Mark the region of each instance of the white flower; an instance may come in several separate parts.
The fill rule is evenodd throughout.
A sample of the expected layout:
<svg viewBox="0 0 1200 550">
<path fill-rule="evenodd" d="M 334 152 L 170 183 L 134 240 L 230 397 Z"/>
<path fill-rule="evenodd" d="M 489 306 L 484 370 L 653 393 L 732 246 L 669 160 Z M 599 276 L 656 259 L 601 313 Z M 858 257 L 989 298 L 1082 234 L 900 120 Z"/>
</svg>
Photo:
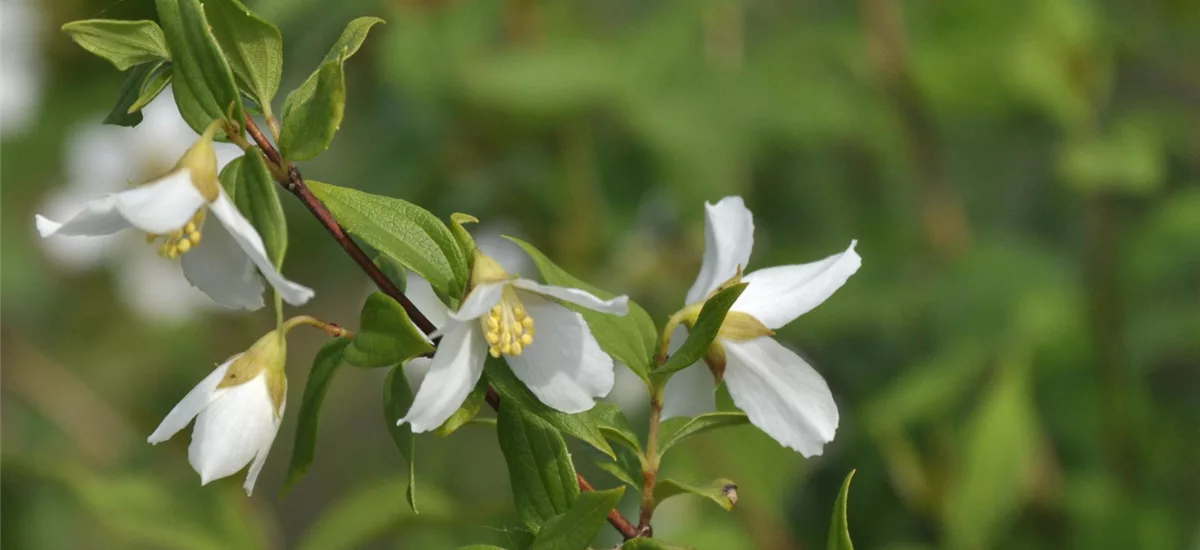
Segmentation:
<svg viewBox="0 0 1200 550">
<path fill-rule="evenodd" d="M 40 3 L 28 0 L 1 0 L 0 5 L 0 61 L 4 76 L 0 80 L 0 135 L 10 136 L 24 133 L 36 119 L 39 110 L 44 64 L 40 43 L 44 33 L 42 9 Z"/>
<path fill-rule="evenodd" d="M 861 258 L 854 250 L 855 240 L 846 251 L 812 263 L 761 269 L 740 278 L 748 284 L 731 309 L 709 355 L 726 384 L 736 405 L 746 413 L 751 422 L 782 444 L 807 456 L 820 455 L 824 444 L 832 440 L 838 424 L 838 411 L 826 382 L 805 360 L 770 337 L 778 329 L 827 300 L 861 266 Z M 724 283 L 736 278 L 748 261 L 753 244 L 753 218 L 739 196 L 722 198 L 716 205 L 706 204 L 706 248 L 700 273 L 687 296 L 688 306 L 698 313 L 699 306 Z M 714 379 L 709 370 L 692 365 L 671 378 L 666 388 L 664 417 L 697 414 L 714 410 Z M 673 345 L 682 341 L 679 328 L 672 338 Z"/>
<path fill-rule="evenodd" d="M 286 352 L 281 334 L 273 331 L 262 338 L 244 353 L 236 355 L 218 367 L 183 398 L 169 413 L 148 439 L 148 443 L 155 444 L 168 440 L 196 418 L 189 450 L 189 462 L 201 478 L 202 485 L 233 474 L 251 464 L 244 486 L 247 495 L 251 494 L 277 433 L 286 405 L 286 380 L 283 369 Z"/>
<path fill-rule="evenodd" d="M 171 171 L 157 180 L 87 202 L 83 210 L 62 224 L 40 215 L 35 217 L 40 235 L 95 236 L 109 235 L 131 226 L 148 233 L 147 242 L 157 242 L 160 255 L 172 259 L 182 256 L 183 271 L 188 281 L 222 305 L 233 308 L 257 309 L 263 306 L 262 284 L 255 273 L 255 266 L 289 304 L 298 305 L 305 303 L 313 294 L 312 290 L 284 278 L 270 262 L 259 234 L 232 202 L 217 180 L 217 160 L 212 144 L 213 125 L 192 147 Z M 208 212 L 212 213 L 219 223 L 207 224 L 209 231 L 204 231 Z"/>
<path fill-rule="evenodd" d="M 581 315 L 559 304 L 559 300 L 608 314 L 625 315 L 628 309 L 628 298 L 623 296 L 604 301 L 583 290 L 545 285 L 525 279 L 512 277 L 491 258 L 477 252 L 472 277 L 472 289 L 457 311 L 451 311 L 438 301 L 424 285 L 410 287 L 410 295 L 439 329 L 442 339 L 408 413 L 397 424 L 410 423 L 414 432 L 424 432 L 437 428 L 460 407 L 481 376 L 487 354 L 505 358 L 515 375 L 545 404 L 563 412 L 576 413 L 591 409 L 597 397 L 605 396 L 613 386 L 613 360 L 601 349 Z"/>
</svg>

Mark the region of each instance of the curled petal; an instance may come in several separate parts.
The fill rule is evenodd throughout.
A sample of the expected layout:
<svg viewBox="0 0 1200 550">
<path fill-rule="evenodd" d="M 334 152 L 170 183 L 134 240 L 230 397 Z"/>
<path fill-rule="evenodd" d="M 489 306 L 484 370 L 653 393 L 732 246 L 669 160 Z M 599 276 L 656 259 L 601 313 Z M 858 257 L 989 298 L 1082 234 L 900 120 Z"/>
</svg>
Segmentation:
<svg viewBox="0 0 1200 550">
<path fill-rule="evenodd" d="M 214 301 L 228 308 L 255 310 L 263 307 L 263 283 L 256 273 L 254 264 L 222 223 L 209 223 L 204 229 L 201 243 L 180 258 L 185 277 L 192 285 L 206 294 Z"/>
<path fill-rule="evenodd" d="M 487 352 L 486 342 L 477 323 L 469 322 L 452 322 L 444 327 L 444 336 L 406 416 L 399 420 L 397 424 L 410 423 L 414 433 L 421 433 L 437 428 L 461 406 L 481 375 Z"/>
<path fill-rule="evenodd" d="M 192 182 L 190 170 L 178 169 L 158 180 L 112 195 L 116 208 L 129 223 L 146 232 L 158 234 L 170 233 L 183 227 L 206 202 L 204 198 Z"/>
<path fill-rule="evenodd" d="M 485 314 L 500 301 L 505 287 L 509 282 L 500 282 L 479 284 L 470 292 L 457 311 L 449 313 L 449 317 L 458 321 L 468 321 L 476 319 Z"/>
<path fill-rule="evenodd" d="M 185 427 L 207 406 L 217 397 L 216 389 L 230 364 L 242 354 L 238 354 L 230 358 L 223 364 L 219 366 L 188 393 L 168 414 L 148 439 L 149 443 L 156 444 L 167 440 Z"/>
<path fill-rule="evenodd" d="M 781 327 L 824 302 L 861 267 L 861 258 L 854 250 L 857 241 L 852 241 L 847 250 L 819 261 L 806 264 L 766 268 L 746 275 L 742 281 L 749 283 L 731 309 L 751 315 L 773 330 Z"/>
<path fill-rule="evenodd" d="M 267 438 L 265 433 L 263 438 L 252 462 L 245 481 L 243 487 L 246 492 L 247 496 L 251 496 L 258 477 L 265 463 L 268 456 L 279 427 L 279 423 L 277 421 Z M 278 413 L 278 417 L 282 418 L 286 405 L 286 398 L 281 404 Z"/>
<path fill-rule="evenodd" d="M 267 280 L 279 293 L 283 300 L 294 306 L 304 305 L 314 294 L 311 289 L 284 278 L 274 266 L 267 255 L 260 236 L 249 221 L 240 212 L 222 189 L 219 196 L 210 206 L 212 212 Z"/>
<path fill-rule="evenodd" d="M 724 379 L 735 404 L 745 412 L 752 423 L 781 444 L 799 452 L 807 457 L 821 454 L 825 443 L 833 439 L 839 420 L 838 410 L 826 382 L 806 361 L 771 338 L 763 337 L 749 341 L 722 341 L 728 359 Z"/>
<path fill-rule="evenodd" d="M 553 298 L 584 307 L 598 312 L 619 315 L 625 315 L 628 311 L 628 297 L 623 295 L 607 300 L 603 300 L 588 292 L 580 289 L 547 285 L 524 279 L 518 279 L 512 282 L 513 286 L 529 292 Z"/>
<path fill-rule="evenodd" d="M 752 250 L 754 225 L 752 214 L 745 206 L 741 196 L 730 196 L 724 198 L 715 205 L 706 203 L 706 219 L 705 250 L 700 273 L 687 295 L 687 303 L 692 304 L 701 301 L 721 284 L 736 275 L 738 266 L 746 267 Z"/>
<path fill-rule="evenodd" d="M 57 234 L 71 236 L 97 236 L 108 235 L 131 226 L 116 209 L 115 197 L 109 196 L 91 201 L 86 204 L 83 210 L 64 223 L 56 222 L 40 215 L 35 216 L 36 227 L 40 235 L 44 238 Z"/>
<path fill-rule="evenodd" d="M 529 296 L 525 301 L 526 310 L 534 320 L 537 333 L 532 342 L 518 356 L 505 356 L 515 375 L 546 405 L 567 413 L 578 413 L 589 409 L 595 404 L 595 398 L 607 395 L 614 384 L 614 364 L 612 358 L 603 352 L 581 315 L 558 304 L 535 296 Z"/>
<path fill-rule="evenodd" d="M 218 390 L 216 399 L 197 416 L 189 449 L 189 462 L 200 475 L 202 484 L 231 475 L 239 471 L 273 441 L 278 428 L 278 419 L 266 381 L 264 373 L 245 383 Z"/>
</svg>

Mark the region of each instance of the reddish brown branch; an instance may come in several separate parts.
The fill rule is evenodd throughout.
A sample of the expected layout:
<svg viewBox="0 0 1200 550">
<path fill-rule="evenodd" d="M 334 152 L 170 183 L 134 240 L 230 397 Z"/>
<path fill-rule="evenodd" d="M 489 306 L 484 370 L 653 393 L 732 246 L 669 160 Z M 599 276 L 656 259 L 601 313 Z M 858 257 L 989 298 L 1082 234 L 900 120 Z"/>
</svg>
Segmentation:
<svg viewBox="0 0 1200 550">
<path fill-rule="evenodd" d="M 415 325 L 427 335 L 432 333 L 437 329 L 432 323 L 383 272 L 345 231 L 332 214 L 307 186 L 297 167 L 289 162 L 285 165 L 282 156 L 250 117 L 245 116 L 246 130 L 271 165 L 279 183 L 302 202 L 334 239 L 384 293 L 396 300 L 404 309 Z M 622 516 L 617 509 L 609 512 L 608 521 L 627 539 L 638 536 L 637 528 Z M 485 400 L 494 410 L 498 410 L 500 404 L 499 395 L 490 387 Z M 576 475 L 581 491 L 595 490 L 582 475 Z"/>
</svg>

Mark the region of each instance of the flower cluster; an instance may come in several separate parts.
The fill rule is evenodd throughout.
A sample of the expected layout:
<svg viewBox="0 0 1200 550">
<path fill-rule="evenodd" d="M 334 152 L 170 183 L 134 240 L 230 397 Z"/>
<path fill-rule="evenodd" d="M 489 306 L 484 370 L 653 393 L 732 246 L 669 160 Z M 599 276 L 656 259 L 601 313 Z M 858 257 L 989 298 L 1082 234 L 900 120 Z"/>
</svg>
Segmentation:
<svg viewBox="0 0 1200 550">
<path fill-rule="evenodd" d="M 839 414 L 828 385 L 806 360 L 773 338 L 777 330 L 827 300 L 862 265 L 853 241 L 845 251 L 813 263 L 769 268 L 743 274 L 753 247 L 754 220 L 740 197 L 729 197 L 707 206 L 706 247 L 700 273 L 687 295 L 687 305 L 673 316 L 666 330 L 673 351 L 697 323 L 706 303 L 724 288 L 744 283 L 745 287 L 725 316 L 703 359 L 708 368 L 688 367 L 661 386 L 662 417 L 713 412 L 715 385 L 725 383 L 734 402 L 755 425 L 782 444 L 807 456 L 818 455 L 835 434 Z M 480 380 L 489 357 L 503 360 L 524 386 L 545 405 L 571 415 L 589 410 L 614 387 L 614 361 L 597 339 L 581 311 L 624 317 L 631 310 L 627 296 L 604 299 L 584 289 L 545 284 L 509 274 L 497 261 L 472 245 L 469 276 L 461 299 L 436 295 L 429 284 L 413 285 L 412 292 L 435 328 L 437 347 L 410 407 L 396 422 L 418 433 L 438 428 L 460 409 Z M 130 227 L 144 232 L 160 256 L 181 262 L 185 278 L 221 305 L 254 310 L 263 306 L 261 274 L 285 303 L 300 305 L 312 298 L 313 290 L 285 278 L 271 261 L 258 231 L 234 204 L 218 180 L 213 138 L 222 124 L 214 122 L 168 173 L 147 183 L 91 201 L 79 213 L 62 223 L 38 215 L 35 222 L 42 236 L 104 236 Z M 274 440 L 286 406 L 285 334 L 298 323 L 329 327 L 304 316 L 280 325 L 245 351 L 223 362 L 176 406 L 149 438 L 150 443 L 163 442 L 195 420 L 189 459 L 204 484 L 251 466 L 244 488 L 250 494 Z"/>
</svg>

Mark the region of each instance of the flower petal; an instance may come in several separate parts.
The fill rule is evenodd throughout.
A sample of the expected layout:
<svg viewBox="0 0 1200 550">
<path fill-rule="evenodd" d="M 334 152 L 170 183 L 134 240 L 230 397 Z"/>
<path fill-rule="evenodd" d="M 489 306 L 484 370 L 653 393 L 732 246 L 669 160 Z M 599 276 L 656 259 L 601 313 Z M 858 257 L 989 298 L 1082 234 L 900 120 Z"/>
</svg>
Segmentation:
<svg viewBox="0 0 1200 550">
<path fill-rule="evenodd" d="M 412 302 L 430 321 L 436 328 L 446 325 L 450 311 L 448 307 L 443 304 L 427 281 L 418 275 L 410 272 L 406 278 L 406 295 Z"/>
<path fill-rule="evenodd" d="M 861 258 L 854 250 L 857 241 L 852 241 L 847 250 L 819 261 L 806 264 L 774 267 L 756 271 L 745 276 L 742 281 L 749 283 L 731 310 L 748 313 L 764 323 L 768 328 L 777 329 L 816 307 L 830 297 L 861 265 Z"/>
<path fill-rule="evenodd" d="M 203 237 L 199 245 L 182 256 L 181 263 L 185 277 L 192 285 L 205 293 L 214 301 L 228 308 L 254 310 L 263 307 L 263 284 L 256 272 L 254 264 L 222 223 L 208 223 L 203 231 Z"/>
<path fill-rule="evenodd" d="M 197 416 L 189 449 L 189 462 L 200 475 L 202 484 L 231 475 L 241 470 L 258 454 L 265 441 L 272 441 L 278 428 L 278 422 L 264 373 L 247 382 L 234 386 L 217 390 L 218 397 Z"/>
<path fill-rule="evenodd" d="M 577 413 L 590 409 L 595 403 L 594 398 L 607 395 L 614 384 L 614 364 L 612 358 L 603 352 L 580 314 L 551 301 L 530 295 L 524 302 L 526 310 L 534 320 L 536 335 L 532 343 L 524 348 L 520 356 L 506 356 L 507 361 L 518 378 L 546 405 L 567 413 Z"/>
<path fill-rule="evenodd" d="M 530 292 L 553 298 L 584 307 L 599 312 L 618 315 L 625 315 L 628 311 L 628 297 L 623 295 L 607 300 L 603 300 L 586 291 L 579 289 L 541 284 L 527 279 L 517 279 L 511 283 L 515 287 Z"/>
<path fill-rule="evenodd" d="M 220 222 L 226 228 L 243 251 L 253 262 L 267 280 L 286 302 L 294 306 L 304 305 L 315 293 L 309 288 L 291 281 L 283 277 L 268 258 L 260 236 L 249 221 L 240 212 L 222 189 L 220 196 L 209 206 L 212 212 Z"/>
<path fill-rule="evenodd" d="M 186 224 L 206 202 L 204 198 L 192 183 L 190 171 L 186 168 L 174 171 L 158 180 L 112 195 L 116 208 L 129 223 L 142 230 L 150 233 L 163 234 L 178 230 Z"/>
<path fill-rule="evenodd" d="M 242 354 L 238 354 L 230 358 L 218 367 L 190 391 L 168 414 L 147 440 L 150 444 L 156 444 L 167 440 L 185 427 L 206 407 L 217 398 L 216 387 L 224 376 L 228 366 Z"/>
<path fill-rule="evenodd" d="M 274 428 L 267 433 L 262 434 L 263 438 L 259 443 L 260 445 L 251 465 L 243 486 L 247 496 L 251 496 L 254 487 L 258 477 L 265 463 L 278 431 L 279 426 L 279 422 L 274 422 Z M 286 407 L 286 396 L 281 404 L 278 413 L 278 418 L 282 418 Z"/>
<path fill-rule="evenodd" d="M 683 416 L 689 417 L 716 411 L 715 396 L 716 384 L 711 372 L 703 361 L 698 361 L 671 376 L 665 389 L 662 419 Z M 681 346 L 688 336 L 687 330 L 681 326 L 677 326 L 672 334 L 669 350 L 672 354 Z"/>
<path fill-rule="evenodd" d="M 753 236 L 754 226 L 752 213 L 746 208 L 740 196 L 730 196 L 724 198 L 714 205 L 706 203 L 706 222 L 705 249 L 701 271 L 687 295 L 687 304 L 693 304 L 702 300 L 720 285 L 734 276 L 739 265 L 745 268 L 749 259 L 753 245 Z"/>
<path fill-rule="evenodd" d="M 397 424 L 410 423 L 414 433 L 422 433 L 437 428 L 461 406 L 481 375 L 487 352 L 487 345 L 478 323 L 470 322 L 450 322 L 444 329 L 444 336 L 434 356 L 430 367 L 407 414 Z"/>
<path fill-rule="evenodd" d="M 771 338 L 762 337 L 754 340 L 737 342 L 721 340 L 726 351 L 727 363 L 724 379 L 735 404 L 745 412 L 752 423 L 781 444 L 808 456 L 821 455 L 824 444 L 833 439 L 839 420 L 838 410 L 826 382 L 806 361 Z"/>
<path fill-rule="evenodd" d="M 455 320 L 464 322 L 476 319 L 485 314 L 501 300 L 503 290 L 508 281 L 501 282 L 480 284 L 473 289 L 455 312 L 449 312 L 449 317 Z"/>
<path fill-rule="evenodd" d="M 87 202 L 84 209 L 64 223 L 55 222 L 41 215 L 35 215 L 36 226 L 39 233 L 43 238 L 58 234 L 70 236 L 97 236 L 108 235 L 131 226 L 116 209 L 115 199 L 112 195 Z"/>
</svg>

